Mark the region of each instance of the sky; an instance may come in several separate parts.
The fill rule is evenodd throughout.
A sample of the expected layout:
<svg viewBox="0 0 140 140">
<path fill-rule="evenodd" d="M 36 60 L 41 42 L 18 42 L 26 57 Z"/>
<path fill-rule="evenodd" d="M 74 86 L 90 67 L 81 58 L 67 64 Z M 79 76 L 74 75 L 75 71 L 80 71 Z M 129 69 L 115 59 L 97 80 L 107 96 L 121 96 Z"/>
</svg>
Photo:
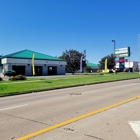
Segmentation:
<svg viewBox="0 0 140 140">
<path fill-rule="evenodd" d="M 130 46 L 131 55 L 129 60 L 135 61 L 139 61 L 139 50 L 138 43 L 140 31 L 140 0 L 0 0 L 0 54 L 5 55 L 16 52 L 26 49 L 34 51 L 53 56 L 61 56 L 64 51 L 72 49 L 82 52 L 86 49 L 86 58 L 89 62 L 97 64 L 103 57 L 109 55 L 113 52 L 114 44 L 111 40 L 115 40 L 116 44 L 116 48 L 121 48 Z"/>
</svg>

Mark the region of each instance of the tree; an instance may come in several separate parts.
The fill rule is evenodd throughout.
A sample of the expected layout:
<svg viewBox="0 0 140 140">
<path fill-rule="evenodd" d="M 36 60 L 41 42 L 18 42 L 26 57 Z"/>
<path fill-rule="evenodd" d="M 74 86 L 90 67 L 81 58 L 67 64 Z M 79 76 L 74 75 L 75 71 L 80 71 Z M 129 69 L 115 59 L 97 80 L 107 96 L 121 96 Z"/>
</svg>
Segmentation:
<svg viewBox="0 0 140 140">
<path fill-rule="evenodd" d="M 57 58 L 61 59 L 64 59 L 64 56 L 62 55 Z"/>
<path fill-rule="evenodd" d="M 109 69 L 113 69 L 115 65 L 115 57 L 112 53 L 111 55 L 108 55 L 102 58 L 99 62 L 99 67 L 100 69 L 104 69 L 105 64 L 105 60 L 107 57 L 107 68 Z"/>
<path fill-rule="evenodd" d="M 84 68 L 86 66 L 86 62 L 84 54 L 79 52 L 76 50 L 71 49 L 69 50 L 65 50 L 67 51 L 63 52 L 62 56 L 61 56 L 58 58 L 65 59 L 66 63 L 67 61 L 66 70 L 68 72 L 72 72 L 74 74 L 75 71 L 80 69 L 80 62 L 81 56 L 83 56 L 82 67 Z"/>
</svg>

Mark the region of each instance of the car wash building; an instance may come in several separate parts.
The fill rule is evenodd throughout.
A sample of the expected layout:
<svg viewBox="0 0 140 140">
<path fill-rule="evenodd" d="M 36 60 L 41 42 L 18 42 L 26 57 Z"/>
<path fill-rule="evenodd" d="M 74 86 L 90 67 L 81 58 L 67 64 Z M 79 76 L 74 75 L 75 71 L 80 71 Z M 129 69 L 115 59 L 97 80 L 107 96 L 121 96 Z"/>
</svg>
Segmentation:
<svg viewBox="0 0 140 140">
<path fill-rule="evenodd" d="M 0 76 L 2 76 L 5 70 L 6 71 L 12 71 L 12 70 L 16 71 L 16 74 L 21 74 L 27 76 L 32 76 L 34 71 L 36 76 L 54 75 L 65 75 L 65 71 L 66 61 L 62 59 L 61 59 L 51 56 L 44 54 L 43 54 L 29 50 L 24 50 L 22 51 L 21 51 L 7 55 L 0 57 Z M 33 57 L 34 55 L 34 59 Z"/>
</svg>

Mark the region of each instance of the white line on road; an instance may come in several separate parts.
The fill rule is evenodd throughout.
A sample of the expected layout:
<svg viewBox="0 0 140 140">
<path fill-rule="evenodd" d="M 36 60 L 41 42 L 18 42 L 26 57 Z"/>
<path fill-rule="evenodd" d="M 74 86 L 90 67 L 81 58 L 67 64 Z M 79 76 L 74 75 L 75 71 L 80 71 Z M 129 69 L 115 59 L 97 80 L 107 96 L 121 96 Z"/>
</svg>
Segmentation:
<svg viewBox="0 0 140 140">
<path fill-rule="evenodd" d="M 27 104 L 23 105 L 17 106 L 7 108 L 1 109 L 0 110 L 1 111 L 12 109 L 21 107 L 29 105 Z"/>
<path fill-rule="evenodd" d="M 140 139 L 140 121 L 130 121 L 129 123 L 131 127 L 139 139 Z"/>
</svg>

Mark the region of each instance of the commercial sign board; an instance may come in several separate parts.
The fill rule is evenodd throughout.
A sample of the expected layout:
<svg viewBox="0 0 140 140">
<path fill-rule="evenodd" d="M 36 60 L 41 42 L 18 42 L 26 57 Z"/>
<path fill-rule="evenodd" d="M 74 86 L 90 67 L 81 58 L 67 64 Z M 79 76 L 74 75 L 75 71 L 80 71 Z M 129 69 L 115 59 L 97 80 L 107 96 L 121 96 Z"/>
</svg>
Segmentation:
<svg viewBox="0 0 140 140">
<path fill-rule="evenodd" d="M 128 60 L 126 59 L 122 59 L 120 60 L 116 60 L 116 63 L 123 62 L 128 62 Z"/>
<path fill-rule="evenodd" d="M 123 48 L 115 49 L 115 53 L 114 51 L 116 57 L 129 57 L 130 55 L 130 47 L 127 47 Z"/>
<path fill-rule="evenodd" d="M 119 57 L 129 57 L 131 55 L 127 53 L 125 54 L 117 54 L 114 56 Z"/>
</svg>

